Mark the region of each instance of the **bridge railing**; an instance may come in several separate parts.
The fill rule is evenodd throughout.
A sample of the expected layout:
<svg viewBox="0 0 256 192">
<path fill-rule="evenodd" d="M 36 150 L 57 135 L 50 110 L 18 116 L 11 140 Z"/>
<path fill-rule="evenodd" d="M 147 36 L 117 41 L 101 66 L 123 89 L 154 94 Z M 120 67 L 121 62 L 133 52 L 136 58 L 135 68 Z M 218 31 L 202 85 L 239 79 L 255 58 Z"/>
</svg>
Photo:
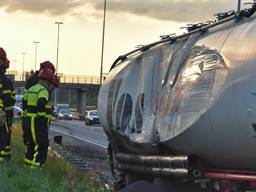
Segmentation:
<svg viewBox="0 0 256 192">
<path fill-rule="evenodd" d="M 65 83 L 80 84 L 100 84 L 100 79 L 99 77 L 91 76 L 77 76 L 67 75 L 63 75 L 65 76 L 61 77 L 61 83 Z"/>
<path fill-rule="evenodd" d="M 100 78 L 96 76 L 89 76 L 71 75 L 67 75 L 59 74 L 61 83 L 72 84 L 89 84 L 96 85 L 100 84 Z M 9 75 L 13 75 L 15 81 L 21 82 L 25 80 L 29 77 L 29 74 L 27 73 L 23 75 L 20 73 L 14 73 L 8 72 Z"/>
</svg>

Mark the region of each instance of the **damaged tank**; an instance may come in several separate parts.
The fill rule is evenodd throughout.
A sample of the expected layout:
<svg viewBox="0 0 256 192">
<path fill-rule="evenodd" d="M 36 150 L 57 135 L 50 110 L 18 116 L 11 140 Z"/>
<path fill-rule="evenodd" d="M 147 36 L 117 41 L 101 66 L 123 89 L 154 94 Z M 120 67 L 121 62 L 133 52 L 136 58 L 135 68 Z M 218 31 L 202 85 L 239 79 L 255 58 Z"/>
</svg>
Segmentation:
<svg viewBox="0 0 256 192">
<path fill-rule="evenodd" d="M 98 100 L 98 105 L 101 122 L 110 142 L 110 157 L 114 172 L 118 172 L 122 175 L 146 175 L 152 178 L 167 177 L 200 183 L 202 187 L 208 189 L 205 184 L 205 179 L 211 183 L 218 181 L 219 186 L 225 181 L 246 183 L 244 190 L 250 190 L 256 182 L 256 34 L 256 4 L 254 3 L 251 8 L 237 12 L 233 11 L 217 15 L 217 21 L 188 25 L 188 33 L 178 36 L 165 36 L 159 41 L 139 48 L 127 54 L 121 56 L 115 61 L 107 78 L 101 88 Z M 214 185 L 218 190 L 224 191 L 223 187 L 218 187 Z"/>
</svg>

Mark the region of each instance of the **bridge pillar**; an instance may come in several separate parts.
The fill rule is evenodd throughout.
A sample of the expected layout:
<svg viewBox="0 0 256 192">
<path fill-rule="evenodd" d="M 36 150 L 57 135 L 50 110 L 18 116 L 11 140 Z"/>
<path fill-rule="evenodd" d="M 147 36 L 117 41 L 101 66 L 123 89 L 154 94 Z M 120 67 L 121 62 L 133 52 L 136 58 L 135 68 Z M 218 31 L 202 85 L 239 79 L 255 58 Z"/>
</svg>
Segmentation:
<svg viewBox="0 0 256 192">
<path fill-rule="evenodd" d="M 87 96 L 86 92 L 82 91 L 79 91 L 78 94 L 78 108 L 79 112 L 83 114 L 85 112 L 85 108 L 87 103 Z"/>
<path fill-rule="evenodd" d="M 72 90 L 73 89 L 69 88 L 69 97 L 68 102 L 71 107 L 71 102 L 72 94 Z"/>
</svg>

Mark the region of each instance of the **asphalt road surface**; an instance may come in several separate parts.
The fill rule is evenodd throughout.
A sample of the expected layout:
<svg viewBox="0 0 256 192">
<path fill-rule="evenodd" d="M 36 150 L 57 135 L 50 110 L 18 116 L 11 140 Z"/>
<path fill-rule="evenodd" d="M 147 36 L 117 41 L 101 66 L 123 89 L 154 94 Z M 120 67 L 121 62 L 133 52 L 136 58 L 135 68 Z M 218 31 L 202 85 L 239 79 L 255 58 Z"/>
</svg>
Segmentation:
<svg viewBox="0 0 256 192">
<path fill-rule="evenodd" d="M 85 121 L 69 120 L 60 120 L 58 121 L 52 121 L 52 125 L 51 126 L 50 131 L 54 133 L 54 135 L 61 135 L 65 137 L 69 137 L 73 139 L 73 140 L 77 140 L 82 146 L 87 144 L 91 144 L 101 148 L 106 149 L 108 145 L 108 142 L 107 137 L 103 129 L 100 125 L 86 126 L 84 122 Z"/>
</svg>

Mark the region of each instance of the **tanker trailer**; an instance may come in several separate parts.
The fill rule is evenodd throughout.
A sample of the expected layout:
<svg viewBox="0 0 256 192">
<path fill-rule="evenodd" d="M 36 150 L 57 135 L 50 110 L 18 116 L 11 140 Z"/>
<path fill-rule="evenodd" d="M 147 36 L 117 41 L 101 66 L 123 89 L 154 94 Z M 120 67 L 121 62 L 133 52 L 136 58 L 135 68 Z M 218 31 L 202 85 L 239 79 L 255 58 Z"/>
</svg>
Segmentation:
<svg viewBox="0 0 256 192">
<path fill-rule="evenodd" d="M 152 184 L 153 189 L 156 185 L 163 186 L 163 190 L 171 186 L 174 191 L 241 191 L 256 190 L 256 37 L 256 4 L 254 3 L 251 8 L 237 12 L 234 11 L 218 14 L 217 21 L 188 25 L 188 33 L 178 36 L 164 36 L 160 41 L 144 46 L 119 57 L 114 63 L 106 80 L 101 88 L 98 100 L 100 119 L 105 131 L 109 138 L 109 152 L 110 164 L 114 175 L 117 180 L 117 190 L 128 185 L 141 181 Z"/>
</svg>

